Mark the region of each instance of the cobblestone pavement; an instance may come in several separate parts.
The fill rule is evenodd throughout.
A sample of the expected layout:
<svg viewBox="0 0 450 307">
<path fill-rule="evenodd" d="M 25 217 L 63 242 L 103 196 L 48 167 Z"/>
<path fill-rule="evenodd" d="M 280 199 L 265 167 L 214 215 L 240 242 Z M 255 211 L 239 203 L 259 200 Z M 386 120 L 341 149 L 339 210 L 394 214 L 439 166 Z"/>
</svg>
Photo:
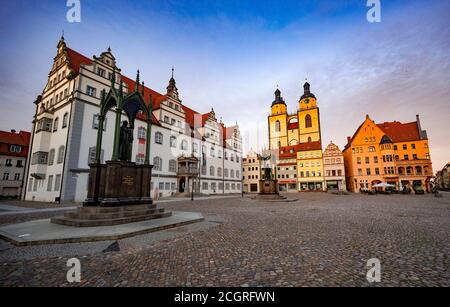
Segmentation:
<svg viewBox="0 0 450 307">
<path fill-rule="evenodd" d="M 238 198 L 217 199 L 192 202 L 188 201 L 162 204 L 166 208 L 173 210 L 202 212 L 211 221 L 216 218 L 223 222 L 214 227 L 203 228 L 158 240 L 148 240 L 137 238 L 119 241 L 121 251 L 102 253 L 82 246 L 65 245 L 58 248 L 72 248 L 81 261 L 82 282 L 78 286 L 418 286 L 450 286 L 450 194 L 438 199 L 430 195 L 333 195 L 332 194 L 295 194 L 299 201 L 286 203 L 268 203 Z M 72 286 L 66 282 L 66 257 L 38 256 L 30 259 L 0 260 L 0 286 Z M 381 283 L 369 284 L 366 279 L 367 261 L 371 258 L 378 258 L 381 262 Z M 3 245 L 0 254 L 21 249 Z"/>
</svg>

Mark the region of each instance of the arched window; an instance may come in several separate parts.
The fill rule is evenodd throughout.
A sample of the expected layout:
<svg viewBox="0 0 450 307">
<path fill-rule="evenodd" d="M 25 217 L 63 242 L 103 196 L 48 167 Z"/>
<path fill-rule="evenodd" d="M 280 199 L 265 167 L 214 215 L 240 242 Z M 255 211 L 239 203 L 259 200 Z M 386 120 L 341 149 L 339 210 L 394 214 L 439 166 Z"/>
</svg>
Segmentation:
<svg viewBox="0 0 450 307">
<path fill-rule="evenodd" d="M 281 128 L 280 121 L 277 120 L 275 123 L 275 132 L 280 132 Z"/>
<path fill-rule="evenodd" d="M 63 162 L 64 158 L 65 147 L 64 146 L 60 146 L 58 152 L 57 163 L 60 164 Z"/>
<path fill-rule="evenodd" d="M 369 152 L 375 152 L 375 147 L 374 146 L 370 146 L 368 149 Z"/>
<path fill-rule="evenodd" d="M 173 159 L 169 161 L 169 172 L 176 172 L 177 164 L 176 160 Z"/>
<path fill-rule="evenodd" d="M 218 177 L 222 177 L 222 168 L 220 167 L 218 167 L 217 171 L 217 175 Z"/>
<path fill-rule="evenodd" d="M 58 117 L 56 118 L 55 119 L 53 123 L 53 132 L 56 132 L 58 129 L 59 122 L 59 118 Z"/>
<path fill-rule="evenodd" d="M 170 139 L 170 147 L 175 148 L 177 147 L 177 140 L 175 136 L 171 136 Z"/>
<path fill-rule="evenodd" d="M 211 157 L 215 157 L 215 151 L 214 147 L 211 147 L 210 150 L 210 155 Z"/>
<path fill-rule="evenodd" d="M 224 170 L 224 177 L 228 177 L 228 170 L 226 167 Z"/>
<path fill-rule="evenodd" d="M 48 160 L 48 165 L 53 165 L 55 156 L 55 149 L 51 149 L 49 153 Z"/>
<path fill-rule="evenodd" d="M 234 169 L 230 170 L 230 177 L 233 178 L 234 178 L 234 170 L 232 170 Z"/>
<path fill-rule="evenodd" d="M 213 166 L 210 166 L 210 176 L 214 176 L 215 172 L 215 170 Z"/>
<path fill-rule="evenodd" d="M 309 128 L 312 127 L 312 120 L 310 115 L 308 113 L 305 118 L 305 128 Z"/>
<path fill-rule="evenodd" d="M 162 159 L 160 157 L 156 156 L 156 158 L 155 156 L 153 160 L 154 168 L 152 168 L 156 171 L 161 171 L 162 169 Z"/>
<path fill-rule="evenodd" d="M 68 124 L 68 113 L 65 113 L 63 117 L 62 128 L 66 128 Z"/>
<path fill-rule="evenodd" d="M 239 173 L 240 175 L 239 171 L 236 171 L 236 178 L 239 178 Z"/>
<path fill-rule="evenodd" d="M 160 132 L 156 132 L 155 135 L 155 143 L 158 144 L 163 144 L 163 134 Z"/>
</svg>

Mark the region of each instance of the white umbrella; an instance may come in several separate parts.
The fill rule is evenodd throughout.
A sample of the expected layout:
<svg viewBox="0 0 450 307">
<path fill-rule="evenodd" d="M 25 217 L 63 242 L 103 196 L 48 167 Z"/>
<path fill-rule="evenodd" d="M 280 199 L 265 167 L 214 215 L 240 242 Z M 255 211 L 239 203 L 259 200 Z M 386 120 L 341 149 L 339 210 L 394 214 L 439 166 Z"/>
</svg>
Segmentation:
<svg viewBox="0 0 450 307">
<path fill-rule="evenodd" d="M 395 185 L 390 184 L 384 182 L 380 183 L 372 186 L 375 188 L 382 188 L 395 187 Z"/>
</svg>

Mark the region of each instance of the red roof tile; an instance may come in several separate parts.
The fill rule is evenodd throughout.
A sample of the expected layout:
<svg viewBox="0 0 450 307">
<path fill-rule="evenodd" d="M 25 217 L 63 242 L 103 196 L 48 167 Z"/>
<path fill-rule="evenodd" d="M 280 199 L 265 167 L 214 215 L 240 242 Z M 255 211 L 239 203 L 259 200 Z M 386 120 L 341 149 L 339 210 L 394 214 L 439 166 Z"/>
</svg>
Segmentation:
<svg viewBox="0 0 450 307">
<path fill-rule="evenodd" d="M 79 72 L 80 66 L 82 64 L 92 64 L 92 60 L 85 56 L 69 48 L 67 48 L 67 52 L 69 59 L 70 63 L 69 67 L 77 73 Z"/>
<path fill-rule="evenodd" d="M 299 123 L 297 122 L 292 122 L 294 123 L 289 123 L 287 129 L 290 130 L 294 130 L 299 128 Z"/>
<path fill-rule="evenodd" d="M 21 131 L 18 133 L 8 132 L 4 131 L 0 131 L 0 154 L 12 156 L 27 157 L 31 134 L 25 131 Z M 21 153 L 10 152 L 10 145 L 18 145 L 22 147 Z"/>
<path fill-rule="evenodd" d="M 420 134 L 418 129 L 417 122 L 412 122 L 403 124 L 403 123 L 396 121 L 392 122 L 387 122 L 380 124 L 376 125 L 394 142 L 404 142 L 411 141 L 420 140 Z"/>
</svg>

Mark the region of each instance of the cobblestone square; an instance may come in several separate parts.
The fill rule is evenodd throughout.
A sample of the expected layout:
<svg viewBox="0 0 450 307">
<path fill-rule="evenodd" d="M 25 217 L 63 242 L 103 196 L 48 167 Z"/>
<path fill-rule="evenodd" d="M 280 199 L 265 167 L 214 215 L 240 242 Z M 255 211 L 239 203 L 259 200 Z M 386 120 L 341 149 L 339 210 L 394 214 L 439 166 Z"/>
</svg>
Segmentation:
<svg viewBox="0 0 450 307">
<path fill-rule="evenodd" d="M 14 247 L 4 241 L 0 242 L 0 286 L 295 286 L 450 286 L 450 268 L 450 193 L 443 193 L 443 198 L 437 198 L 432 195 L 334 195 L 323 193 L 288 194 L 298 199 L 294 202 L 276 203 L 255 201 L 248 197 L 220 198 L 193 201 L 161 202 L 160 205 L 170 210 L 200 212 L 206 217 L 204 222 L 155 234 L 148 234 L 118 241 L 119 251 L 104 251 L 112 242 L 101 242 L 23 247 Z M 81 260 L 81 284 L 69 284 L 66 279 L 67 268 L 66 263 L 72 256 Z M 367 260 L 377 257 L 381 262 L 381 283 L 369 283 L 366 278 Z M 7 224 L 28 219 L 24 217 L 0 217 L 0 224 Z M 44 214 L 32 215 L 29 219 L 44 218 Z"/>
</svg>

